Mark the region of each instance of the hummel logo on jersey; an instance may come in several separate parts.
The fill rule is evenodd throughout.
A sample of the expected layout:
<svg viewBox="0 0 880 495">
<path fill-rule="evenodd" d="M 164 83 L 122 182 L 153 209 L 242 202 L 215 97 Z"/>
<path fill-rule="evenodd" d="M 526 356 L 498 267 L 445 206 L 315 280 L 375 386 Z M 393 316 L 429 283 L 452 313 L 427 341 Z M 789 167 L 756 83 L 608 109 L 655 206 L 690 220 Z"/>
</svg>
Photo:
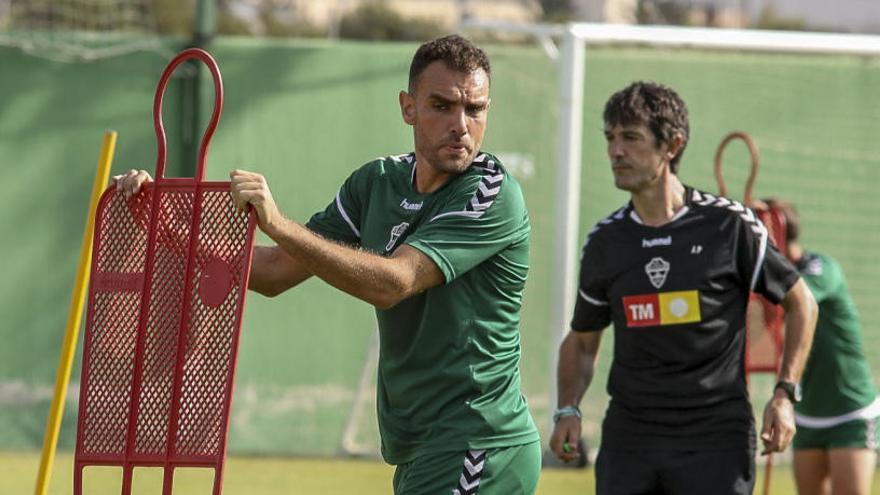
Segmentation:
<svg viewBox="0 0 880 495">
<path fill-rule="evenodd" d="M 803 269 L 803 274 L 807 275 L 816 276 L 821 276 L 823 273 L 823 264 L 821 258 L 814 258 L 809 260 L 804 270 Z"/>
<path fill-rule="evenodd" d="M 692 245 L 691 250 L 691 254 L 699 254 L 701 253 L 703 249 L 702 245 Z"/>
<path fill-rule="evenodd" d="M 651 239 L 642 239 L 642 248 L 648 248 L 658 246 L 670 246 L 672 243 L 671 236 L 664 237 L 660 237 Z"/>
<path fill-rule="evenodd" d="M 385 248 L 386 251 L 390 252 L 394 247 L 396 243 L 401 236 L 406 230 L 410 224 L 406 222 L 397 225 L 392 228 L 390 234 L 390 239 Z"/>
<path fill-rule="evenodd" d="M 419 211 L 422 207 L 424 202 L 412 203 L 408 202 L 408 201 L 405 197 L 400 204 L 403 209 L 411 211 Z"/>
<path fill-rule="evenodd" d="M 701 314 L 699 300 L 699 292 L 695 290 L 687 291 L 663 292 L 655 294 L 628 296 L 623 297 L 623 305 L 627 323 L 627 327 L 633 327 L 666 325 L 697 322 L 701 321 Z"/>
<path fill-rule="evenodd" d="M 645 265 L 645 270 L 652 285 L 658 289 L 662 287 L 665 281 L 671 265 L 660 257 L 656 257 L 651 259 L 649 263 Z"/>
</svg>

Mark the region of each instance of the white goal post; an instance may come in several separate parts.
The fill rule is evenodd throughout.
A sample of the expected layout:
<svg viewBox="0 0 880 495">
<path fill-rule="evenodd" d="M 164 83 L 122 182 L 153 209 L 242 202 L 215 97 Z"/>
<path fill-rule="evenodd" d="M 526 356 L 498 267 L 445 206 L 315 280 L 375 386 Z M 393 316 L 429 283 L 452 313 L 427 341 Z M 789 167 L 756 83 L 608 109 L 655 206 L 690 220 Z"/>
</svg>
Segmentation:
<svg viewBox="0 0 880 495">
<path fill-rule="evenodd" d="M 553 340 L 551 346 L 550 411 L 556 404 L 555 372 L 558 358 L 558 347 L 566 332 L 574 303 L 578 258 L 579 209 L 581 185 L 583 108 L 585 53 L 586 45 L 631 45 L 777 53 L 880 56 L 880 36 L 869 35 L 779 31 L 585 23 L 555 24 L 518 24 L 501 21 L 467 20 L 460 25 L 463 31 L 484 30 L 533 36 L 558 66 L 560 72 L 558 140 L 557 145 L 556 210 L 555 217 L 560 220 L 556 225 L 551 320 Z"/>
</svg>

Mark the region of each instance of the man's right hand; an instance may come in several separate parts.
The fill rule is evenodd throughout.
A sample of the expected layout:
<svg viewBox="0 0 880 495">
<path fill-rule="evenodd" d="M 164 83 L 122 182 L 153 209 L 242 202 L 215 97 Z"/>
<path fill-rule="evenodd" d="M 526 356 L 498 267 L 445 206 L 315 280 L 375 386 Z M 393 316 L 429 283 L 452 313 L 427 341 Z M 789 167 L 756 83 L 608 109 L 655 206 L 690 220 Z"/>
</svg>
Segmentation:
<svg viewBox="0 0 880 495">
<path fill-rule="evenodd" d="M 257 173 L 237 169 L 230 172 L 231 187 L 230 191 L 234 202 L 239 209 L 246 210 L 249 203 L 256 210 L 259 228 L 271 237 L 275 228 L 283 218 L 277 206 L 264 176 Z"/>
<path fill-rule="evenodd" d="M 131 169 L 125 174 L 113 176 L 113 180 L 116 185 L 118 191 L 122 191 L 127 199 L 131 198 L 139 193 L 143 184 L 147 182 L 151 182 L 152 178 L 149 173 L 144 170 L 139 170 Z"/>
<path fill-rule="evenodd" d="M 578 449 L 578 444 L 581 434 L 581 419 L 576 416 L 564 416 L 559 419 L 555 426 L 551 437 L 550 444 L 551 449 L 559 459 L 565 462 L 570 462 L 578 459 L 581 455 Z"/>
</svg>

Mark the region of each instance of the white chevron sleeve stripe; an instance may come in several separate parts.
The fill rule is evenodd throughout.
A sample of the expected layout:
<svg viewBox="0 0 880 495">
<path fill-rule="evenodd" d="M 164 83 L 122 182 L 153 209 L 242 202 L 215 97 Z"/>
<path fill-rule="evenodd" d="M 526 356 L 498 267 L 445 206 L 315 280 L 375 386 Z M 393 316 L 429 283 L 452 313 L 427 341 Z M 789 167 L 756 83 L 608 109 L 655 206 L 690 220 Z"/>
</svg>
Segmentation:
<svg viewBox="0 0 880 495">
<path fill-rule="evenodd" d="M 354 224 L 347 213 L 342 205 L 340 195 L 341 189 L 336 196 L 336 204 L 339 211 L 343 218 L 349 226 L 355 235 L 360 239 L 361 235 L 358 229 Z"/>
<path fill-rule="evenodd" d="M 480 182 L 479 186 L 479 190 L 483 193 L 484 196 L 495 195 L 497 195 L 500 191 L 500 186 L 495 187 L 491 189 L 490 189 L 486 186 L 485 182 Z"/>
<path fill-rule="evenodd" d="M 486 211 L 463 211 L 455 211 L 443 213 L 435 216 L 430 219 L 429 222 L 432 222 L 438 219 L 450 216 L 461 216 L 473 218 L 478 218 L 482 216 Z"/>
<path fill-rule="evenodd" d="M 470 202 L 471 206 L 474 210 L 484 210 L 488 208 L 493 204 L 493 200 L 484 201 L 486 202 L 481 202 L 477 197 L 473 197 Z"/>
<path fill-rule="evenodd" d="M 750 290 L 753 291 L 756 285 L 758 277 L 764 261 L 766 253 L 768 237 L 768 232 L 764 226 L 760 224 L 757 225 L 760 225 L 759 240 L 759 249 L 758 258 L 756 262 L 750 286 Z"/>
<path fill-rule="evenodd" d="M 494 184 L 502 181 L 504 177 L 503 174 L 497 174 L 495 175 L 488 175 L 484 176 L 482 180 L 492 184 Z"/>
<path fill-rule="evenodd" d="M 586 301 L 594 305 L 599 306 L 607 306 L 610 304 L 607 302 L 601 301 L 593 298 L 586 294 L 583 290 L 579 289 L 578 292 L 581 297 Z"/>
<path fill-rule="evenodd" d="M 704 193 L 703 196 L 703 200 L 697 203 L 702 206 L 706 206 L 714 202 L 717 199 L 713 195 L 708 193 Z"/>
</svg>

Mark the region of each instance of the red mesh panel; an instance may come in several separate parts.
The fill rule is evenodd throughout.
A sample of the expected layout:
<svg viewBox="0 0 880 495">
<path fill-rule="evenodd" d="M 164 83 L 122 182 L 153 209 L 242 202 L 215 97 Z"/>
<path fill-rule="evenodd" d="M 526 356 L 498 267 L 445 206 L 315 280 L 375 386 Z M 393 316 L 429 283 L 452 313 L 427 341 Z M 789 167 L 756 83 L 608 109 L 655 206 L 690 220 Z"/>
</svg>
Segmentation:
<svg viewBox="0 0 880 495">
<path fill-rule="evenodd" d="M 240 276 L 245 267 L 246 254 L 242 248 L 247 234 L 247 216 L 236 209 L 227 191 L 206 191 L 202 198 L 202 212 L 190 298 L 192 302 L 189 314 L 189 331 L 186 342 L 180 415 L 175 449 L 179 455 L 216 456 L 225 430 L 225 405 L 227 390 L 222 384 L 231 379 L 233 369 L 232 352 L 237 343 L 235 329 L 237 302 L 246 289 Z"/>
<path fill-rule="evenodd" d="M 751 294 L 747 310 L 747 372 L 776 372 L 780 363 L 783 345 L 784 327 L 784 312 L 781 307 L 773 304 L 757 294 Z"/>
<path fill-rule="evenodd" d="M 137 465 L 194 466 L 222 467 L 225 447 L 239 329 L 247 282 L 255 222 L 252 215 L 239 211 L 232 202 L 227 183 L 157 184 L 145 188 L 144 193 L 128 201 L 111 187 L 99 203 L 95 239 L 95 255 L 89 299 L 77 445 L 77 464 L 120 465 L 128 469 Z M 149 213 L 155 207 L 155 219 Z"/>
<path fill-rule="evenodd" d="M 112 195 L 103 211 L 97 212 L 96 239 L 101 241 L 103 249 L 99 249 L 95 245 L 95 253 L 93 257 L 100 273 L 132 273 L 143 274 L 147 246 L 148 222 L 151 205 L 151 189 L 146 191 L 127 202 L 122 195 Z"/>
<path fill-rule="evenodd" d="M 193 210 L 193 193 L 169 192 L 160 195 L 160 220 L 157 224 L 156 246 L 152 277 L 150 283 L 150 306 L 147 323 L 144 350 L 135 445 L 135 453 L 143 455 L 165 455 L 168 438 L 169 413 L 171 402 L 184 287 L 190 231 L 189 221 L 184 222 L 173 220 L 178 218 L 191 219 Z"/>
<path fill-rule="evenodd" d="M 783 308 L 770 302 L 758 294 L 752 293 L 750 297 L 747 313 L 747 333 L 746 372 L 765 372 L 776 373 L 781 362 L 784 343 L 784 312 Z M 786 245 L 785 224 L 784 218 L 778 210 L 761 206 L 753 208 L 768 230 L 769 242 L 773 243 L 776 247 L 784 250 Z"/>
<path fill-rule="evenodd" d="M 140 312 L 141 288 L 147 249 L 147 226 L 145 221 L 149 214 L 151 194 L 147 191 L 128 204 L 120 193 L 108 196 L 99 212 L 95 235 L 95 259 L 90 297 L 90 308 L 87 326 L 94 330 L 86 333 L 84 367 L 92 371 L 81 380 L 80 447 L 84 455 L 122 457 L 125 451 L 134 363 L 137 324 Z"/>
<path fill-rule="evenodd" d="M 88 344 L 91 348 L 90 380 L 84 382 L 85 400 L 81 408 L 85 410 L 82 432 L 82 450 L 86 454 L 113 456 L 122 456 L 125 451 L 127 426 L 134 359 L 135 335 L 139 293 L 125 293 L 98 294 L 96 302 L 97 311 L 93 319 L 96 330 L 88 335 Z"/>
</svg>

